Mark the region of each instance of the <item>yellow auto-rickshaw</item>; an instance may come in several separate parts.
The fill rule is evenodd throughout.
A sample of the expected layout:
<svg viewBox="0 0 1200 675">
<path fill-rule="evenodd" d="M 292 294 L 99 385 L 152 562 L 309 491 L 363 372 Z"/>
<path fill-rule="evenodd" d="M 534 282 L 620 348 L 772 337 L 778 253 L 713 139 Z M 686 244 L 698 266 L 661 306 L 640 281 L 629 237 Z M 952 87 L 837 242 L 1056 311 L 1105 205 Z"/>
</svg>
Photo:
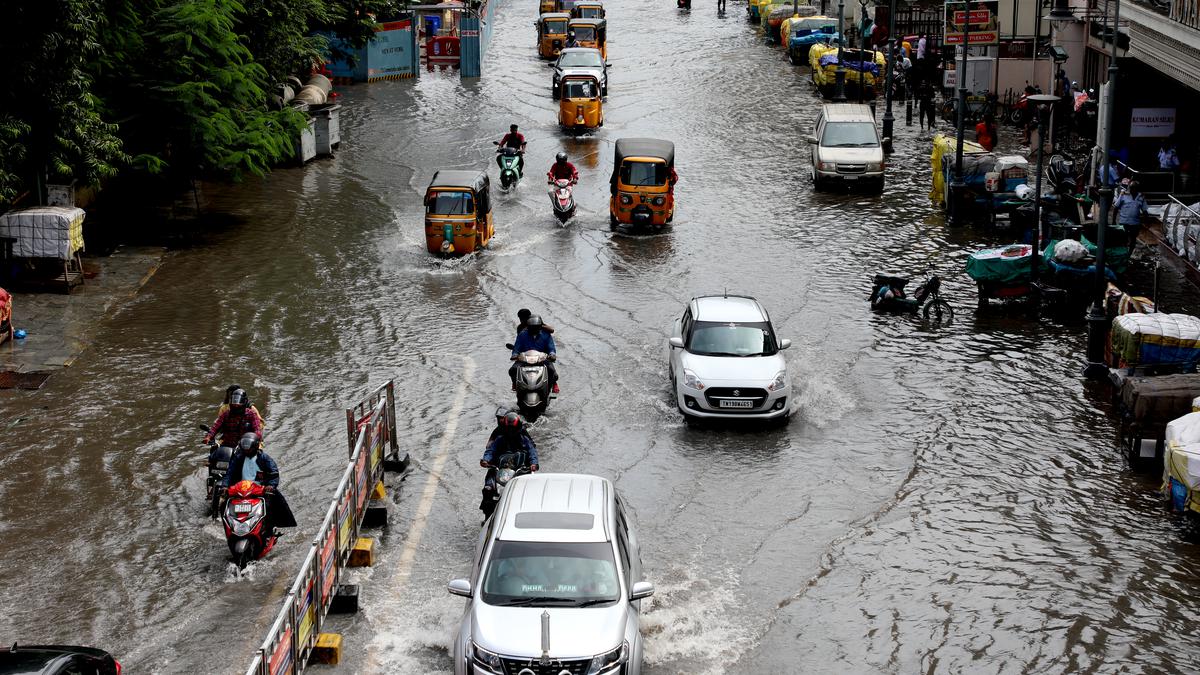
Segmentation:
<svg viewBox="0 0 1200 675">
<path fill-rule="evenodd" d="M 590 19 L 574 18 L 568 22 L 568 32 L 574 31 L 576 40 L 581 47 L 591 47 L 599 50 L 603 58 L 607 60 L 606 35 L 606 21 L 602 19 Z"/>
<path fill-rule="evenodd" d="M 613 230 L 625 225 L 632 229 L 660 229 L 673 219 L 675 208 L 673 190 L 676 179 L 674 168 L 674 144 L 669 141 L 646 138 L 626 138 L 617 140 L 615 147 L 614 167 L 610 178 L 610 224 Z"/>
<path fill-rule="evenodd" d="M 434 174 L 425 194 L 425 234 L 429 253 L 449 255 L 465 255 L 485 248 L 494 233 L 489 177 L 484 171 L 440 170 Z"/>
<path fill-rule="evenodd" d="M 569 74 L 560 80 L 559 101 L 560 99 L 559 122 L 563 129 L 573 131 L 586 131 L 602 126 L 604 122 L 599 79 L 593 74 Z"/>
<path fill-rule="evenodd" d="M 559 11 L 558 0 L 540 0 L 539 7 L 539 14 L 554 13 Z"/>
<path fill-rule="evenodd" d="M 575 4 L 571 11 L 572 18 L 589 18 L 604 19 L 606 15 L 604 5 L 598 0 L 578 0 Z"/>
<path fill-rule="evenodd" d="M 544 59 L 551 59 L 557 57 L 566 41 L 567 33 L 567 25 L 571 15 L 564 13 L 553 12 L 541 14 L 536 24 L 538 35 L 538 52 L 540 57 Z"/>
</svg>

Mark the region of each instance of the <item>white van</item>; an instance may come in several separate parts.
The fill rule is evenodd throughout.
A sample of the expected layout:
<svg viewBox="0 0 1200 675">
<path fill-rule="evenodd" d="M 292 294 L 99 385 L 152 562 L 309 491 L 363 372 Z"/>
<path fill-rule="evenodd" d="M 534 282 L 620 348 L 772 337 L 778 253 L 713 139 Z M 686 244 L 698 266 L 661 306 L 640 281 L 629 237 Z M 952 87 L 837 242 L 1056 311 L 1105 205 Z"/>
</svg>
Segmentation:
<svg viewBox="0 0 1200 675">
<path fill-rule="evenodd" d="M 862 104 L 835 103 L 825 104 L 814 126 L 813 134 L 805 139 L 812 145 L 811 159 L 814 188 L 820 190 L 834 183 L 841 183 L 848 186 L 862 184 L 871 190 L 882 192 L 884 184 L 884 175 L 886 164 L 879 134 L 869 106 Z"/>
</svg>

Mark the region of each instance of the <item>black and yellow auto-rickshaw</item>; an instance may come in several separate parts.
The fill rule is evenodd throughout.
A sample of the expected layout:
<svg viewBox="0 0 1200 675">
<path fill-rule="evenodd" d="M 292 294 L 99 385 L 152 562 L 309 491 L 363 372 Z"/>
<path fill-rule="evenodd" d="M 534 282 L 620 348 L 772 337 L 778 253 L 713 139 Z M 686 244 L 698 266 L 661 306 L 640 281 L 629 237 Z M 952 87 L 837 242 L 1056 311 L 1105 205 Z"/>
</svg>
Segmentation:
<svg viewBox="0 0 1200 675">
<path fill-rule="evenodd" d="M 674 144 L 669 141 L 646 138 L 624 138 L 616 141 L 613 171 L 610 177 L 610 225 L 615 229 L 624 225 L 631 229 L 642 228 L 661 228 L 673 219 L 675 208 L 673 190 L 675 181 L 674 162 Z"/>
<path fill-rule="evenodd" d="M 559 11 L 559 5 L 558 0 L 540 0 L 539 5 L 539 14 L 554 13 Z"/>
<path fill-rule="evenodd" d="M 606 15 L 604 6 L 600 0 L 577 0 L 571 11 L 572 18 L 587 18 L 604 19 Z"/>
<path fill-rule="evenodd" d="M 581 47 L 590 47 L 600 50 L 602 57 L 607 59 L 606 35 L 606 21 L 602 19 L 590 19 L 577 18 L 569 20 L 567 32 L 574 31 L 576 40 Z"/>
<path fill-rule="evenodd" d="M 490 192 L 490 179 L 484 171 L 440 170 L 434 174 L 425 194 L 425 231 L 427 250 L 431 253 L 449 255 L 465 255 L 486 247 L 494 233 Z"/>
<path fill-rule="evenodd" d="M 604 122 L 599 78 L 591 74 L 568 74 L 561 79 L 559 85 L 559 123 L 562 128 L 569 131 L 586 131 L 602 126 Z"/>
<path fill-rule="evenodd" d="M 538 35 L 538 52 L 540 57 L 544 59 L 551 59 L 556 58 L 566 42 L 567 34 L 567 25 L 570 18 L 570 14 L 555 12 L 541 14 L 536 24 Z"/>
</svg>

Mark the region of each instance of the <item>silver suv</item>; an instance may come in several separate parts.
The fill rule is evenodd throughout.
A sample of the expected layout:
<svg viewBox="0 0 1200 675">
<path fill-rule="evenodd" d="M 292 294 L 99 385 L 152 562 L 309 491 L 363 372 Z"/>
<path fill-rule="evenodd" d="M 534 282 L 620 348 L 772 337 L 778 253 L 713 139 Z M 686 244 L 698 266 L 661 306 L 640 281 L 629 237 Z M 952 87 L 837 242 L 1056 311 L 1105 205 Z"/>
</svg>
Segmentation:
<svg viewBox="0 0 1200 675">
<path fill-rule="evenodd" d="M 825 104 L 814 126 L 814 133 L 806 139 L 812 146 L 811 157 L 814 188 L 819 190 L 833 183 L 840 183 L 847 186 L 859 185 L 875 191 L 882 191 L 884 186 L 886 164 L 879 134 L 869 107 L 864 104 Z"/>
<path fill-rule="evenodd" d="M 722 295 L 697 297 L 691 300 L 681 318 L 675 320 L 669 340 L 669 374 L 676 403 L 686 422 L 695 417 L 749 418 L 786 420 L 789 413 L 790 383 L 782 351 L 790 348 L 791 340 L 778 340 L 766 311 L 753 297 Z"/>
<path fill-rule="evenodd" d="M 604 59 L 599 49 L 580 47 L 563 49 L 554 64 L 554 73 L 552 81 L 552 96 L 556 101 L 559 97 L 559 83 L 561 79 L 569 75 L 594 75 L 600 83 L 602 96 L 608 96 L 608 84 L 607 71 L 610 66 Z"/>
<path fill-rule="evenodd" d="M 653 595 L 653 586 L 643 580 L 637 539 L 629 524 L 621 501 L 610 481 L 590 475 L 538 473 L 516 477 L 509 485 L 492 517 L 486 521 L 478 543 L 470 579 L 455 579 L 448 584 L 449 592 L 469 599 L 453 648 L 455 675 L 560 675 L 639 675 L 643 649 L 639 626 L 641 600 Z"/>
</svg>

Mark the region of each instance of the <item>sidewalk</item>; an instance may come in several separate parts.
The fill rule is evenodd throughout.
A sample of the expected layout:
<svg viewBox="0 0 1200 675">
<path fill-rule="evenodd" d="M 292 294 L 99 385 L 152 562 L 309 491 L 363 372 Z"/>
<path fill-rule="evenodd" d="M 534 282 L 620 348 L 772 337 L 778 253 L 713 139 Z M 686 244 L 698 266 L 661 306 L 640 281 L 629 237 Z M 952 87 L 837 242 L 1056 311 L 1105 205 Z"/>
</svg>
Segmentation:
<svg viewBox="0 0 1200 675">
<path fill-rule="evenodd" d="M 47 376 L 52 371 L 70 366 L 82 351 L 91 343 L 90 336 L 95 327 L 114 306 L 133 297 L 157 270 L 165 253 L 165 249 L 154 247 L 120 247 L 109 257 L 84 259 L 85 282 L 68 294 L 49 292 L 13 292 L 13 326 L 27 332 L 26 339 L 9 341 L 0 346 L 0 388 L 15 386 L 38 389 L 46 377 L 20 377 L 13 373 L 41 373 Z"/>
</svg>

